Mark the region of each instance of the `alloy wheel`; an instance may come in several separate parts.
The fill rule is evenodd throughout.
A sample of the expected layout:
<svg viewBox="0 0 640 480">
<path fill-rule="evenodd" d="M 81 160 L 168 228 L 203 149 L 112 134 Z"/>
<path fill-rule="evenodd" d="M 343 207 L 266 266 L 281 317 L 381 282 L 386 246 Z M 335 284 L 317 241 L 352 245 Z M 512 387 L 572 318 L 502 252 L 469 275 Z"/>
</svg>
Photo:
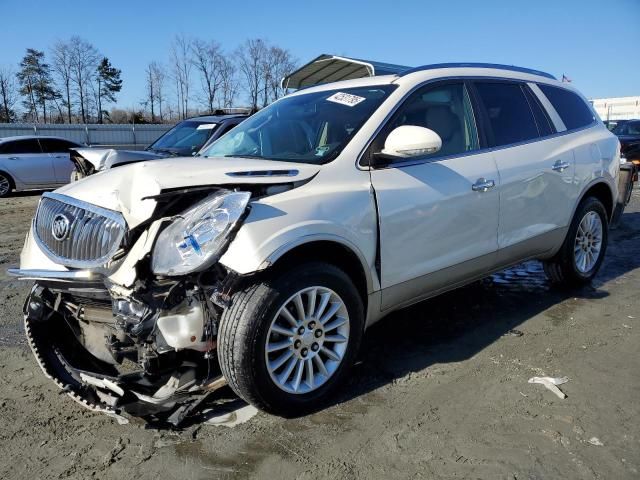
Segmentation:
<svg viewBox="0 0 640 480">
<path fill-rule="evenodd" d="M 598 261 L 602 249 L 603 233 L 603 224 L 599 215 L 593 211 L 589 211 L 583 218 L 578 227 L 574 248 L 574 259 L 575 265 L 578 271 L 585 274 L 591 271 L 595 266 Z"/>
<path fill-rule="evenodd" d="M 10 192 L 11 186 L 9 179 L 5 176 L 0 174 L 0 197 L 4 196 Z"/>
<path fill-rule="evenodd" d="M 278 311 L 272 321 L 266 338 L 265 353 L 266 366 L 272 380 L 280 389 L 293 394 L 303 394 L 316 390 L 326 383 L 338 369 L 346 353 L 348 344 L 350 324 L 348 312 L 344 301 L 333 291 L 325 287 L 313 286 L 299 291 L 289 298 Z"/>
</svg>

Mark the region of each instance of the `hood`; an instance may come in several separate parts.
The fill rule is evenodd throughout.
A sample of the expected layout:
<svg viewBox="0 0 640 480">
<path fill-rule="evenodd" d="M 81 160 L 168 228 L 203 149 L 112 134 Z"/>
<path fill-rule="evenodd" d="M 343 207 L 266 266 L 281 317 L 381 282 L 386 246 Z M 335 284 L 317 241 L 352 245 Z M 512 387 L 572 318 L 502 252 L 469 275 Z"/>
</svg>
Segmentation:
<svg viewBox="0 0 640 480">
<path fill-rule="evenodd" d="M 157 202 L 153 199 L 142 199 L 159 194 L 163 190 L 213 185 L 272 184 L 287 183 L 308 180 L 319 172 L 322 166 L 309 164 L 240 158 L 222 158 L 180 157 L 148 162 L 133 163 L 116 169 L 103 171 L 62 187 L 57 192 L 95 205 L 122 213 L 131 229 L 150 218 Z"/>
<path fill-rule="evenodd" d="M 169 155 L 163 155 L 146 151 L 118 150 L 112 149 L 90 148 L 75 148 L 74 150 L 93 166 L 96 171 L 104 170 L 123 163 L 129 163 L 154 159 L 166 158 Z"/>
</svg>

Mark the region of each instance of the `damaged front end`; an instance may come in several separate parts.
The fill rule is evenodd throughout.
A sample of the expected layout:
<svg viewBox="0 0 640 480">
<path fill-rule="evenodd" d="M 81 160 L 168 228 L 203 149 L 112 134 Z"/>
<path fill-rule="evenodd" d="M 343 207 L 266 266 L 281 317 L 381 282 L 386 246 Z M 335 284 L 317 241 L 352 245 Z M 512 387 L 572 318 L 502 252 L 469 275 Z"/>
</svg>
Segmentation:
<svg viewBox="0 0 640 480">
<path fill-rule="evenodd" d="M 25 332 L 42 371 L 72 398 L 90 409 L 103 412 L 122 420 L 124 414 L 178 426 L 212 392 L 226 383 L 219 370 L 216 354 L 216 341 L 219 318 L 232 290 L 242 278 L 216 262 L 228 246 L 249 210 L 248 204 L 253 192 L 208 187 L 174 192 L 163 192 L 152 198 L 157 202 L 153 219 L 130 229 L 118 212 L 97 207 L 57 193 L 43 195 L 24 250 L 34 247 L 59 269 L 49 270 L 14 270 L 9 273 L 36 281 L 24 306 Z"/>
</svg>

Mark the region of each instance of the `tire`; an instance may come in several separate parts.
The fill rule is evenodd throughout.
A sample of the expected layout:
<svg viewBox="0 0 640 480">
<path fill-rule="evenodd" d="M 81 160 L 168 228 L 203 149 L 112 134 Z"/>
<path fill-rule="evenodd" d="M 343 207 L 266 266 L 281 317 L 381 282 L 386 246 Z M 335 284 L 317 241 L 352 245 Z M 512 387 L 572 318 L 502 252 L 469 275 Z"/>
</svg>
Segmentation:
<svg viewBox="0 0 640 480">
<path fill-rule="evenodd" d="M 562 286 L 573 287 L 588 284 L 595 276 L 600 268 L 604 258 L 608 242 L 608 218 L 606 210 L 601 201 L 594 197 L 587 197 L 581 202 L 576 211 L 565 240 L 559 252 L 551 259 L 543 262 L 545 272 L 552 283 Z M 597 224 L 599 219 L 601 230 L 600 242 L 598 251 L 590 256 L 582 257 L 587 259 L 584 263 L 580 262 L 581 257 L 579 250 L 584 251 L 579 243 L 584 236 L 578 237 L 580 225 L 583 221 L 587 222 L 590 218 Z M 598 243 L 592 235 L 591 241 L 593 246 Z M 587 249 L 591 248 L 588 240 L 585 240 Z"/>
<path fill-rule="evenodd" d="M 74 169 L 71 173 L 70 178 L 70 182 L 74 182 L 83 179 L 81 178 L 85 178 L 85 174 L 81 172 L 76 169 Z"/>
<path fill-rule="evenodd" d="M 348 276 L 337 267 L 326 263 L 310 262 L 275 273 L 271 277 L 248 286 L 232 296 L 232 305 L 223 311 L 218 338 L 218 357 L 222 372 L 231 387 L 242 399 L 266 412 L 286 417 L 293 417 L 319 409 L 342 380 L 353 363 L 359 347 L 364 328 L 364 310 L 360 295 Z M 296 313 L 292 306 L 298 293 L 306 311 L 315 311 L 309 318 L 320 317 L 315 327 L 310 323 L 303 337 L 281 313 L 285 308 Z M 342 306 L 335 315 L 321 324 L 322 315 L 314 315 L 322 308 L 324 294 L 330 295 L 330 304 L 325 303 L 324 315 L 328 315 L 341 300 Z M 285 372 L 292 361 L 298 362 L 293 368 L 290 382 L 279 384 L 277 379 Z M 335 362 L 325 355 L 325 347 L 334 353 L 343 348 L 341 362 Z M 317 362 L 323 363 L 327 377 L 319 371 L 309 376 L 309 368 L 317 369 Z M 289 346 L 267 354 L 267 342 L 272 346 L 284 343 Z M 271 328 L 289 328 L 296 334 L 279 337 L 279 331 Z M 279 370 L 272 367 L 290 352 L 291 356 Z M 348 332 L 343 324 L 335 330 L 331 330 L 331 325 L 340 323 L 346 315 Z M 334 336 L 344 343 L 330 343 L 331 331 L 341 334 Z M 321 339 L 316 339 L 319 327 L 328 329 Z M 295 387 L 296 378 L 303 378 Z M 298 376 L 298 368 L 304 372 Z"/>
<path fill-rule="evenodd" d="M 6 197 L 13 191 L 14 187 L 13 179 L 7 174 L 0 172 L 0 198 Z"/>
</svg>

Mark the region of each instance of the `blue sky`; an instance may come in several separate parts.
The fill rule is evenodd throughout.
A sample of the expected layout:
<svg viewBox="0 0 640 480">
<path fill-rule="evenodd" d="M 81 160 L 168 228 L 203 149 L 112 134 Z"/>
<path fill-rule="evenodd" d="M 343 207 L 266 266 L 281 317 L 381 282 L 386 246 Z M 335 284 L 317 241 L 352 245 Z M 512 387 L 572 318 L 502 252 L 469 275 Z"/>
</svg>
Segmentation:
<svg viewBox="0 0 640 480">
<path fill-rule="evenodd" d="M 259 1 L 119 0 L 100 1 L 90 0 L 0 0 L 3 21 L 0 30 L 0 65 L 16 66 L 27 47 L 47 50 L 55 41 L 76 34 L 90 41 L 119 68 L 123 70 L 124 88 L 118 104 L 123 107 L 137 107 L 144 94 L 144 69 L 151 60 L 166 61 L 173 36 L 180 33 L 218 41 L 228 50 L 232 50 L 247 37 L 261 37 L 290 50 L 302 63 L 322 53 L 332 53 L 408 65 L 461 61 L 505 63 L 545 70 L 559 77 L 565 73 L 587 97 L 640 95 L 640 46 L 639 42 L 640 0 L 448 0 L 342 1 L 328 0 L 308 2 Z"/>
</svg>

